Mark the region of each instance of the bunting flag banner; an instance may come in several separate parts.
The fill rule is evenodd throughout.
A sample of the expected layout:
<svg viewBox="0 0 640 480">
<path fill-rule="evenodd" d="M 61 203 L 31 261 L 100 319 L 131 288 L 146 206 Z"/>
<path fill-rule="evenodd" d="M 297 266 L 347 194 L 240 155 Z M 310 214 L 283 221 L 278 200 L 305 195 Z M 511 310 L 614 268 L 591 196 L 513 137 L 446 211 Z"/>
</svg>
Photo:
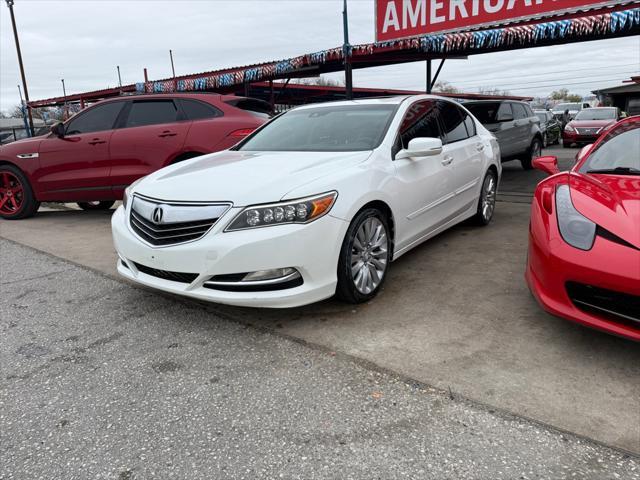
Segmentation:
<svg viewBox="0 0 640 480">
<path fill-rule="evenodd" d="M 366 56 L 391 51 L 418 51 L 426 54 L 451 55 L 462 55 L 507 48 L 514 46 L 533 46 L 559 40 L 577 40 L 605 35 L 609 33 L 620 33 L 640 28 L 640 8 L 597 15 L 532 24 L 473 31 L 428 35 L 361 45 L 348 46 L 348 54 L 352 57 Z M 281 78 L 304 67 L 318 66 L 331 61 L 343 61 L 345 54 L 342 46 L 287 59 L 248 67 L 224 73 L 209 72 L 201 77 L 178 80 L 167 80 L 135 84 L 137 92 L 159 92 L 211 90 L 238 85 L 248 82 L 256 82 Z"/>
</svg>

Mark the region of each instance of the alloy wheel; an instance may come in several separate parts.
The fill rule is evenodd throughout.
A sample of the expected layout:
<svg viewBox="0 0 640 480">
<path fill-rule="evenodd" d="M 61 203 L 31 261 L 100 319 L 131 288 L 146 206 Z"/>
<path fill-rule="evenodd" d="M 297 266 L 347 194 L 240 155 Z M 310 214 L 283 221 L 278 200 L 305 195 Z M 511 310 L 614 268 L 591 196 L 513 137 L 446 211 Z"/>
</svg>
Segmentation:
<svg viewBox="0 0 640 480">
<path fill-rule="evenodd" d="M 369 217 L 359 227 L 354 237 L 351 255 L 351 272 L 354 285 L 360 293 L 367 295 L 374 291 L 381 283 L 387 268 L 388 261 L 387 232 L 383 223 L 377 217 Z"/>
<path fill-rule="evenodd" d="M 0 213 L 7 215 L 12 215 L 20 211 L 24 201 L 24 188 L 19 178 L 10 172 L 2 171 L 0 174 Z"/>
<path fill-rule="evenodd" d="M 482 193 L 482 215 L 485 222 L 489 222 L 493 215 L 495 208 L 497 188 L 497 184 L 496 180 L 493 175 L 487 175 L 484 181 Z"/>
<path fill-rule="evenodd" d="M 539 157 L 542 156 L 542 148 L 541 143 L 539 140 L 535 140 L 533 144 L 531 151 L 531 158 L 534 159 Z"/>
</svg>

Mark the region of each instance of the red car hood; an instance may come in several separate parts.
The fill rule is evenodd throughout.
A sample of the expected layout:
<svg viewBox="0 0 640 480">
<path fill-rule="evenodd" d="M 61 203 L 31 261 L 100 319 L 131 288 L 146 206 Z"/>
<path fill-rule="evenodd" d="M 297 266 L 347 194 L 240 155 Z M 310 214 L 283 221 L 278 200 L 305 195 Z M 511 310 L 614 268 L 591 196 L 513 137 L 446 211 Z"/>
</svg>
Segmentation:
<svg viewBox="0 0 640 480">
<path fill-rule="evenodd" d="M 584 128 L 601 128 L 616 123 L 616 120 L 610 120 L 574 120 L 570 122 L 570 125 L 575 128 L 575 127 Z"/>
<path fill-rule="evenodd" d="M 588 174 L 571 173 L 570 178 L 571 198 L 575 208 L 583 215 L 603 228 L 636 247 L 640 249 L 640 176 Z"/>
</svg>

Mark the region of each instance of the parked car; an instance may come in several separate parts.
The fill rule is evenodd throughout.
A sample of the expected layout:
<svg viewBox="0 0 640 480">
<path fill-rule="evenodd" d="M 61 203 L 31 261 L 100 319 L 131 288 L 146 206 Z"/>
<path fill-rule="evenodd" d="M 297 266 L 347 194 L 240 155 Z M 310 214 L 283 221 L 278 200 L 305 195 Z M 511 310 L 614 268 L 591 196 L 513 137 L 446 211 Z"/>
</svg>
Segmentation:
<svg viewBox="0 0 640 480">
<path fill-rule="evenodd" d="M 540 121 L 540 126 L 543 137 L 543 147 L 554 144 L 559 144 L 561 139 L 562 127 L 560 123 L 549 110 L 535 110 L 534 112 Z"/>
<path fill-rule="evenodd" d="M 355 303 L 368 301 L 378 293 L 386 277 L 390 262 L 442 231 L 472 216 L 479 225 L 487 225 L 492 219 L 501 169 L 499 148 L 495 139 L 468 111 L 453 101 L 426 95 L 330 103 L 300 107 L 277 117 L 229 151 L 208 155 L 155 172 L 128 188 L 124 203 L 112 217 L 113 239 L 120 258 L 117 271 L 130 280 L 158 289 L 213 302 L 260 307 L 291 307 L 312 303 L 337 294 L 342 300 Z"/>
<path fill-rule="evenodd" d="M 563 121 L 563 119 L 565 112 L 568 112 L 570 119 L 573 119 L 582 109 L 586 108 L 590 108 L 591 105 L 589 103 L 575 102 L 570 103 L 561 103 L 552 108 L 552 112 L 558 121 Z"/>
<path fill-rule="evenodd" d="M 571 171 L 559 173 L 556 157 L 542 157 L 533 162 L 536 167 L 552 175 L 537 186 L 532 206 L 526 279 L 531 290 L 544 309 L 557 316 L 613 334 L 640 341 L 640 115 L 623 120 L 610 129 L 593 145 L 584 147 L 578 157 L 578 161 Z"/>
<path fill-rule="evenodd" d="M 201 155 L 229 148 L 265 122 L 269 118 L 270 105 L 259 100 L 211 94 L 159 94 L 122 97 L 100 102 L 80 112 L 64 123 L 54 124 L 49 135 L 22 140 L 0 147 L 0 216 L 9 219 L 25 218 L 34 214 L 42 201 L 61 202 L 77 202 L 83 208 L 89 210 L 110 208 L 116 200 L 121 199 L 125 188 L 139 178 L 168 165 Z"/>
<path fill-rule="evenodd" d="M 463 104 L 489 131 L 495 135 L 499 144 L 503 162 L 518 159 L 526 171 L 532 168 L 532 160 L 541 155 L 543 143 L 543 134 L 541 130 L 539 118 L 535 115 L 529 105 L 523 102 L 511 101 L 474 101 Z"/>
<path fill-rule="evenodd" d="M 575 144 L 579 146 L 595 142 L 602 133 L 611 128 L 622 118 L 622 114 L 620 110 L 614 107 L 587 108 L 579 112 L 574 119 L 565 126 L 562 135 L 564 148 L 568 148 Z"/>
</svg>

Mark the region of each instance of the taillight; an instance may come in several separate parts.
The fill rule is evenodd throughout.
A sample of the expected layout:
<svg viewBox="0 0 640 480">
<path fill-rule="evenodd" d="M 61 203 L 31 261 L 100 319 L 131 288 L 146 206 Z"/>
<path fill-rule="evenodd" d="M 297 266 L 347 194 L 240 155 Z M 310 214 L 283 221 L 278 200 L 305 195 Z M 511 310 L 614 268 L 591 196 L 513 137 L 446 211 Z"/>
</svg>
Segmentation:
<svg viewBox="0 0 640 480">
<path fill-rule="evenodd" d="M 252 133 L 255 129 L 253 128 L 245 128 L 243 129 L 239 129 L 234 131 L 229 134 L 229 136 L 234 137 L 243 137 L 247 136 Z"/>
</svg>

